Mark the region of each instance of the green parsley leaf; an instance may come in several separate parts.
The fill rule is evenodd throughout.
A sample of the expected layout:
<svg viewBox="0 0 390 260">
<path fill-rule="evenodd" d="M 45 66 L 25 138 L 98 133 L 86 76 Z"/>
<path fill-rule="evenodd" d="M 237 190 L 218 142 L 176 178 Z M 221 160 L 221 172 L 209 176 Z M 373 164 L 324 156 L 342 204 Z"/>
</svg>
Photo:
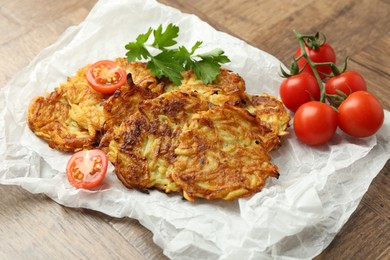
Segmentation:
<svg viewBox="0 0 390 260">
<path fill-rule="evenodd" d="M 221 49 L 217 48 L 216 49 L 209 51 L 209 52 L 198 55 L 196 55 L 203 59 L 211 59 L 219 63 L 225 63 L 230 62 L 230 60 L 227 56 L 223 55 L 224 53 L 225 52 Z"/>
<path fill-rule="evenodd" d="M 132 42 L 132 43 L 127 44 L 125 48 L 129 50 L 126 54 L 128 61 L 133 62 L 131 61 L 146 59 L 151 56 L 148 50 L 142 45 Z"/>
<path fill-rule="evenodd" d="M 174 39 L 178 37 L 179 27 L 172 24 L 169 24 L 163 33 L 162 29 L 162 25 L 161 25 L 153 32 L 154 36 L 154 41 L 152 45 L 152 46 L 162 50 L 167 47 L 171 47 L 177 43 Z"/>
<path fill-rule="evenodd" d="M 153 29 L 151 28 L 149 28 L 147 33 L 143 34 L 141 34 L 136 38 L 136 42 L 139 44 L 145 44 L 149 38 L 151 33 L 152 33 Z"/>
<path fill-rule="evenodd" d="M 213 82 L 220 73 L 220 63 L 226 63 L 231 61 L 227 56 L 223 55 L 224 51 L 218 48 L 202 54 L 196 56 L 202 59 L 196 62 L 192 65 L 196 76 L 198 79 L 201 78 L 204 84 L 209 84 Z"/>
<path fill-rule="evenodd" d="M 160 79 L 163 75 L 164 76 L 168 77 L 170 81 L 177 85 L 181 85 L 181 80 L 183 77 L 180 72 L 184 70 L 183 69 L 181 65 L 177 60 L 173 59 L 173 54 L 169 51 L 165 51 L 167 52 L 162 52 L 159 54 L 151 58 L 147 65 L 147 68 L 151 70 L 152 74 L 153 74 Z"/>
<path fill-rule="evenodd" d="M 172 55 L 174 55 L 174 59 L 178 61 L 183 66 L 184 70 L 188 70 L 192 68 L 192 66 L 193 62 L 191 58 L 191 54 L 184 46 L 180 46 L 177 51 Z"/>
<path fill-rule="evenodd" d="M 146 59 L 151 56 L 144 44 L 146 43 L 149 38 L 149 37 L 153 30 L 152 28 L 149 28 L 148 32 L 144 34 L 141 34 L 137 37 L 135 42 L 131 42 L 126 45 L 125 47 L 128 51 L 126 54 L 127 58 L 130 62 L 133 61 L 137 60 Z"/>
<path fill-rule="evenodd" d="M 204 84 L 212 83 L 220 72 L 219 67 L 224 63 L 230 62 L 229 58 L 225 55 L 223 50 L 218 48 L 202 54 L 194 54 L 202 45 L 202 41 L 197 41 L 192 47 L 190 52 L 185 46 L 174 47 L 177 43 L 175 39 L 178 37 L 179 27 L 170 23 L 164 31 L 161 24 L 156 30 L 151 28 L 144 34 L 140 34 L 136 39 L 136 41 L 128 43 L 125 47 L 128 51 L 126 54 L 128 60 L 131 61 L 146 59 L 148 63 L 147 66 L 156 77 L 160 78 L 165 76 L 175 84 L 180 85 L 183 77 L 181 74 L 183 71 L 193 69 L 197 78 L 202 80 Z M 152 48 L 159 51 L 157 55 L 152 55 L 148 50 Z M 147 43 L 152 32 L 154 39 L 152 44 Z"/>
<path fill-rule="evenodd" d="M 191 53 L 189 54 L 193 55 L 198 48 L 200 48 L 203 42 L 201 41 L 197 41 L 193 46 L 191 50 Z"/>
<path fill-rule="evenodd" d="M 203 84 L 209 84 L 213 82 L 220 73 L 220 69 L 219 71 L 220 66 L 217 62 L 212 59 L 204 59 L 202 60 L 194 63 L 193 65 L 193 69 L 195 74 L 198 79 L 202 79 Z"/>
</svg>

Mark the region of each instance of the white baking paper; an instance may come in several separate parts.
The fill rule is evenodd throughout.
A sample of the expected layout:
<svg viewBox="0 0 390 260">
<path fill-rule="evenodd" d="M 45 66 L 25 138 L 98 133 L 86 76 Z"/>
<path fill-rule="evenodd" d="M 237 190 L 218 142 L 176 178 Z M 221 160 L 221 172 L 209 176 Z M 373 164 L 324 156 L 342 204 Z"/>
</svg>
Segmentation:
<svg viewBox="0 0 390 260">
<path fill-rule="evenodd" d="M 180 27 L 179 42 L 190 48 L 198 39 L 205 43 L 204 51 L 218 47 L 224 49 L 232 62 L 226 66 L 238 73 L 246 80 L 248 92 L 260 94 L 264 92 L 277 96 L 281 79 L 278 74 L 281 62 L 274 57 L 244 42 L 225 33 L 217 31 L 194 15 L 190 15 L 150 0 L 105 0 L 97 3 L 88 16 L 80 25 L 68 28 L 55 44 L 42 51 L 31 64 L 16 75 L 0 93 L 0 183 L 6 185 L 19 185 L 33 193 L 43 193 L 62 205 L 92 209 L 116 217 L 128 217 L 137 219 L 153 233 L 153 241 L 162 248 L 166 256 L 173 259 L 309 259 L 319 254 L 331 241 L 356 208 L 373 179 L 383 167 L 390 156 L 390 125 L 389 112 L 385 112 L 385 124 L 375 136 L 363 139 L 355 139 L 338 132 L 332 140 L 326 144 L 315 148 L 306 146 L 298 142 L 292 130 L 280 149 L 272 153 L 273 161 L 280 169 L 281 178 L 269 180 L 263 191 L 250 198 L 231 202 L 199 200 L 193 203 L 183 200 L 180 195 L 167 195 L 156 191 L 146 194 L 126 189 L 117 179 L 111 167 L 104 183 L 98 190 L 76 190 L 66 180 L 65 167 L 70 155 L 52 150 L 44 142 L 33 135 L 26 125 L 26 109 L 31 99 L 53 89 L 87 63 L 124 56 L 126 52 L 124 45 L 149 28 L 174 23 Z"/>
</svg>

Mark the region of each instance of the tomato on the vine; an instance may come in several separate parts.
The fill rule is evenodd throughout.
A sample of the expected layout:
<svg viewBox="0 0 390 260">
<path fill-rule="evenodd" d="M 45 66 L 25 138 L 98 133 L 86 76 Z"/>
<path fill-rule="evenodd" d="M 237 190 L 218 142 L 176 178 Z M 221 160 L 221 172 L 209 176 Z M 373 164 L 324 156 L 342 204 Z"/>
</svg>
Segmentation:
<svg viewBox="0 0 390 260">
<path fill-rule="evenodd" d="M 304 35 L 294 31 L 300 47 L 296 50 L 294 59 L 290 67 L 290 75 L 281 68 L 281 75 L 288 78 L 281 83 L 280 96 L 286 107 L 295 112 L 293 125 L 297 138 L 304 143 L 310 145 L 319 145 L 325 143 L 333 137 L 338 127 L 347 134 L 356 137 L 367 137 L 377 133 L 384 121 L 384 110 L 378 99 L 367 91 L 367 86 L 365 80 L 357 71 L 347 71 L 347 58 L 341 72 L 336 66 L 336 55 L 332 47 L 326 41 L 326 37 L 322 33 L 322 41 L 319 41 L 320 33 Z M 306 83 L 311 76 L 316 83 L 310 84 Z"/>
<path fill-rule="evenodd" d="M 108 160 L 107 156 L 103 151 L 98 149 L 92 150 L 85 150 L 77 152 L 70 158 L 67 165 L 66 172 L 68 180 L 74 187 L 79 188 L 91 189 L 97 186 L 101 183 L 105 176 L 107 171 L 108 164 Z"/>
<path fill-rule="evenodd" d="M 339 94 L 338 91 L 341 91 L 347 96 L 354 92 L 362 90 L 362 91 L 366 91 L 367 89 L 366 81 L 364 79 L 358 72 L 352 71 L 346 71 L 336 76 L 329 78 L 325 84 L 325 88 L 326 94 L 331 95 L 336 95 L 340 96 L 340 92 Z"/>
<path fill-rule="evenodd" d="M 294 119 L 294 130 L 299 140 L 306 144 L 311 145 L 318 145 L 322 144 L 326 142 L 332 138 L 337 128 L 337 112 L 330 106 L 328 104 L 316 101 L 311 101 L 302 105 L 296 112 Z"/>
<path fill-rule="evenodd" d="M 126 71 L 121 68 L 117 64 L 112 61 L 108 60 L 101 60 L 91 65 L 86 72 L 86 78 L 90 86 L 95 90 L 101 93 L 106 94 L 112 94 L 117 89 L 121 86 L 126 84 L 127 76 Z"/>
<path fill-rule="evenodd" d="M 294 112 L 303 104 L 312 100 L 320 100 L 320 88 L 317 81 L 315 77 L 308 74 L 297 74 L 299 75 L 294 75 L 285 79 L 282 83 L 279 90 L 280 96 L 285 106 L 290 110 Z"/>
<path fill-rule="evenodd" d="M 341 130 L 350 135 L 356 137 L 367 137 L 372 135 L 376 133 L 382 125 L 384 121 L 384 111 L 382 106 L 376 97 L 370 93 L 365 91 L 358 91 L 349 95 L 341 104 L 338 109 L 339 110 L 338 117 L 338 124 Z"/>
<path fill-rule="evenodd" d="M 305 45 L 305 50 L 311 61 L 316 62 L 314 63 L 329 62 L 336 63 L 336 55 L 334 50 L 331 45 L 326 42 L 317 49 L 311 49 Z M 315 67 L 321 79 L 326 78 L 332 71 L 330 66 L 326 65 L 319 65 Z M 313 71 L 309 64 L 308 64 L 306 59 L 303 57 L 298 60 L 298 66 L 300 69 L 304 68 L 302 73 L 306 73 L 314 75 Z M 296 58 L 300 56 L 302 52 L 301 47 L 296 50 L 295 56 Z"/>
</svg>

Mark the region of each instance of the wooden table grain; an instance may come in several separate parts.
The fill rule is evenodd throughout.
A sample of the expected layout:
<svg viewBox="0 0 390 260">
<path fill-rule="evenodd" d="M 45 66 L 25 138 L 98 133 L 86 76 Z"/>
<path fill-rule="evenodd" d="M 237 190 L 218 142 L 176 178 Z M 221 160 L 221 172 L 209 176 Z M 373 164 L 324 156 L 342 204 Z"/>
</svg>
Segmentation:
<svg viewBox="0 0 390 260">
<path fill-rule="evenodd" d="M 287 65 L 290 61 L 296 45 L 292 30 L 296 29 L 304 33 L 320 31 L 326 34 L 339 57 L 350 56 L 349 68 L 361 72 L 367 80 L 369 90 L 378 97 L 386 109 L 390 110 L 390 1 L 366 0 L 324 1 L 308 0 L 304 1 L 238 0 L 215 1 L 205 0 L 190 1 L 184 0 L 159 0 L 186 13 L 193 13 L 216 28 L 242 39 L 250 44 L 275 56 Z M 153 243 L 151 232 L 142 227 L 136 220 L 125 218 L 118 219 L 90 210 L 68 208 L 57 204 L 43 195 L 31 194 L 19 187 L 0 185 L 0 259 L 93 259 L 165 259 L 162 250 Z M 92 0 L 73 0 L 63 1 L 41 0 L 0 0 L 0 87 L 4 86 L 18 71 L 27 65 L 44 48 L 54 43 L 67 27 L 79 24 L 86 17 L 96 1 Z M 329 246 L 317 259 L 390 259 L 390 226 L 389 179 L 390 165 L 389 161 L 376 177 L 354 213 Z"/>
</svg>

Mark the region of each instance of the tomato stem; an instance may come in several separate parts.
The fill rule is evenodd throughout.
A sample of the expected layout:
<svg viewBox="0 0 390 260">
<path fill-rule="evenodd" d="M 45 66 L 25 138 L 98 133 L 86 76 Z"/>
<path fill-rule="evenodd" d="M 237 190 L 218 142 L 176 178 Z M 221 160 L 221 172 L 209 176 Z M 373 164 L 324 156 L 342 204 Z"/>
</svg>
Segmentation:
<svg viewBox="0 0 390 260">
<path fill-rule="evenodd" d="M 308 35 L 302 35 L 298 32 L 295 30 L 293 31 L 298 41 L 299 45 L 301 49 L 301 55 L 297 58 L 301 59 L 300 58 L 304 57 L 312 69 L 314 75 L 320 87 L 320 102 L 325 103 L 326 94 L 324 85 L 322 81 L 316 68 L 316 66 L 320 65 L 324 65 L 325 64 L 320 63 L 316 63 L 311 60 L 308 55 L 305 48 L 305 38 L 313 38 L 316 36 Z M 328 62 L 326 65 L 329 65 Z"/>
</svg>

